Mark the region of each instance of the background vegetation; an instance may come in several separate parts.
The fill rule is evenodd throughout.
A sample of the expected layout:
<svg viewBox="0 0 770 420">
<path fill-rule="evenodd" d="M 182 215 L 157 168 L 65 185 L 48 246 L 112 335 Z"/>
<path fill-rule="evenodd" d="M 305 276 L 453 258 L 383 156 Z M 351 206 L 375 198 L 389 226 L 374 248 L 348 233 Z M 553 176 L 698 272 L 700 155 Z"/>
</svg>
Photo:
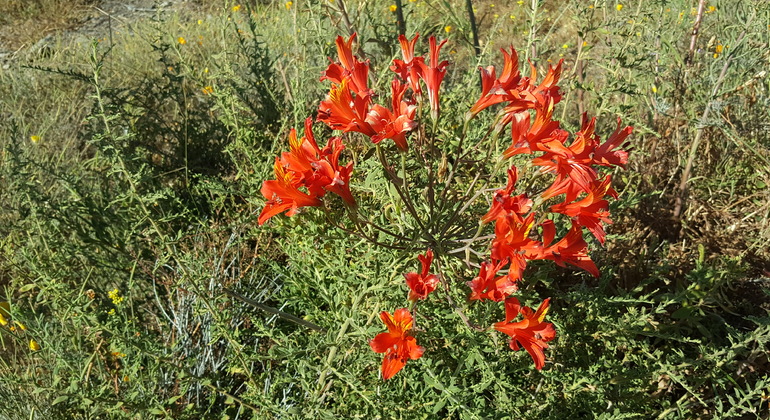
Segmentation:
<svg viewBox="0 0 770 420">
<path fill-rule="evenodd" d="M 324 418 L 341 415 L 360 418 L 762 418 L 770 416 L 768 341 L 770 337 L 770 112 L 770 6 L 763 0 L 706 1 L 695 46 L 689 49 L 698 1 L 473 1 L 479 26 L 480 56 L 475 56 L 465 2 L 457 0 L 403 0 L 407 32 L 449 38 L 445 52 L 451 61 L 444 101 L 448 121 L 460 118 L 477 97 L 477 65 L 501 64 L 498 47 L 513 45 L 541 69 L 563 57 L 565 100 L 557 110 L 564 125 L 577 127 L 581 110 L 597 116 L 605 136 L 619 117 L 635 128 L 630 166 L 615 175 L 621 183 L 607 246 L 592 249 L 602 278 L 545 266 L 525 275 L 527 296 L 553 297 L 551 317 L 558 331 L 542 371 L 534 370 L 526 353 L 506 350 L 504 337 L 470 331 L 444 303 L 431 299 L 420 308 L 418 337 L 427 354 L 386 383 L 377 377 L 380 359 L 366 344 L 383 328 L 376 314 L 403 306 L 406 292 L 401 273 L 416 270 L 415 256 L 376 249 L 326 225 L 310 211 L 297 218 L 278 217 L 259 229 L 255 220 L 264 203 L 258 188 L 271 174 L 273 157 L 286 148 L 286 133 L 314 112 L 327 87 L 317 81 L 337 36 L 358 32 L 378 88 L 388 85 L 388 64 L 396 54 L 397 27 L 390 3 L 377 1 L 201 2 L 166 11 L 160 8 L 135 21 L 114 21 L 98 35 L 55 31 L 77 26 L 97 2 L 41 0 L 0 5 L 0 38 L 9 52 L 0 72 L 0 281 L 8 324 L 0 329 L 0 418 Z M 325 332 L 313 332 L 230 297 L 225 289 L 323 326 Z M 359 182 L 359 193 L 389 200 L 379 184 Z M 455 301 L 463 302 L 467 279 L 456 279 Z M 46 45 L 36 42 L 50 32 Z"/>
</svg>

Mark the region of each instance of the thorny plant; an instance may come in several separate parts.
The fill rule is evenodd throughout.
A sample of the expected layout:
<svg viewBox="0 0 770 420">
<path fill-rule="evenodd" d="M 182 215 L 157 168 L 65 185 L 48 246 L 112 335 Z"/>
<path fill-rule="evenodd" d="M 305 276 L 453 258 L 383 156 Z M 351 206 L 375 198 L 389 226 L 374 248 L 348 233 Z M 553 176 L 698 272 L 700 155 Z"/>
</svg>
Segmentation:
<svg viewBox="0 0 770 420">
<path fill-rule="evenodd" d="M 306 207 L 321 207 L 329 224 L 383 248 L 401 250 L 427 249 L 418 257 L 422 271 L 404 274 L 412 306 L 379 313 L 388 330 L 369 341 L 373 351 L 384 354 L 381 372 L 386 381 L 402 369 L 408 359 L 419 359 L 425 351 L 411 334 L 415 305 L 444 283 L 446 299 L 469 327 L 479 331 L 494 329 L 510 336 L 510 347 L 517 351 L 521 345 L 531 356 L 537 369 L 544 368 L 547 343 L 556 337 L 554 326 L 545 320 L 551 298 L 545 299 L 536 310 L 526 307 L 515 297 L 529 261 L 550 260 L 561 266 L 571 265 L 598 277 L 600 271 L 591 259 L 584 233 L 589 232 L 602 246 L 605 241 L 604 225 L 609 223 L 608 197 L 619 198 L 611 186 L 611 175 L 600 173 L 601 168 L 624 167 L 628 160 L 627 139 L 633 128 L 621 126 L 620 118 L 615 130 L 604 143 L 595 132 L 596 119 L 583 114 L 581 128 L 575 133 L 566 132 L 553 117 L 554 106 L 562 100 L 558 85 L 563 63 L 551 66 L 539 84 L 536 67 L 530 63 L 530 76 L 520 74 L 516 49 L 502 50 L 504 65 L 498 78 L 494 65 L 481 69 L 481 95 L 465 114 L 459 142 L 442 141 L 440 89 L 450 62 L 439 60 L 442 43 L 430 36 L 428 57 L 414 55 L 419 35 L 411 39 L 399 36 L 403 59 L 394 59 L 389 107 L 375 103 L 378 94 L 370 87 L 370 64 L 353 55 L 356 34 L 335 40 L 339 59 L 329 65 L 320 78 L 332 82 L 328 95 L 320 104 L 316 120 L 341 133 L 320 146 L 313 132 L 313 118 L 307 118 L 301 139 L 293 128 L 289 134 L 289 150 L 274 160 L 275 179 L 264 182 L 261 191 L 267 201 L 258 219 L 260 225 L 282 212 L 291 217 Z M 466 283 L 470 290 L 469 300 L 504 302 L 505 319 L 487 328 L 477 327 L 448 294 L 450 277 L 442 274 L 442 263 L 452 257 L 463 259 L 467 266 L 479 268 L 478 275 Z M 406 212 L 381 224 L 381 209 L 355 197 L 354 166 L 368 159 L 376 159 Z M 469 136 L 469 126 L 479 113 L 494 105 L 500 110 L 482 138 Z M 493 169 L 489 166 L 503 132 L 512 139 Z M 491 205 L 485 215 L 472 214 L 481 198 L 492 191 Z M 507 166 L 507 185 L 500 189 L 494 188 L 495 176 Z M 532 173 L 527 187 L 517 186 L 520 175 Z M 339 162 L 345 149 L 354 157 L 346 165 Z M 430 274 L 435 259 L 438 274 Z M 329 198 L 327 192 L 340 197 L 341 201 Z M 549 175 L 550 185 L 540 180 Z M 348 221 L 339 216 L 343 208 Z"/>
</svg>

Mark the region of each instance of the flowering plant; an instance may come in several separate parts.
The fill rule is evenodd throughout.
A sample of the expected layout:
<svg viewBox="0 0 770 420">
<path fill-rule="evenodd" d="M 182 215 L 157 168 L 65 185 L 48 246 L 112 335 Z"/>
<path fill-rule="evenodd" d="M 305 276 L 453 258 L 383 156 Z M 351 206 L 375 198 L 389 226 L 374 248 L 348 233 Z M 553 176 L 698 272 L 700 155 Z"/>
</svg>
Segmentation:
<svg viewBox="0 0 770 420">
<path fill-rule="evenodd" d="M 411 333 L 416 305 L 443 284 L 446 290 L 458 284 L 444 269 L 451 258 L 458 258 L 479 274 L 467 282 L 470 300 L 504 302 L 505 319 L 485 329 L 474 326 L 446 293 L 447 302 L 457 310 L 468 326 L 482 331 L 494 329 L 511 337 L 510 346 L 514 351 L 522 347 L 531 355 L 537 369 L 544 368 L 546 344 L 557 336 L 553 324 L 545 321 L 551 298 L 544 300 L 535 312 L 515 298 L 529 262 L 548 259 L 561 266 L 571 265 L 598 277 L 600 272 L 592 260 L 584 233 L 588 232 L 603 246 L 606 237 L 604 225 L 610 223 L 607 197 L 618 198 L 611 186 L 611 175 L 601 175 L 601 168 L 624 167 L 628 159 L 626 139 L 633 130 L 620 124 L 605 142 L 595 132 L 596 119 L 583 115 L 580 129 L 571 135 L 553 117 L 554 108 L 562 99 L 558 85 L 563 62 L 550 67 L 540 83 L 536 67 L 531 63 L 529 77 L 520 74 L 516 49 L 503 50 L 503 68 L 498 77 L 494 65 L 481 69 L 481 95 L 465 114 L 457 141 L 444 141 L 448 129 L 441 127 L 441 87 L 450 63 L 439 59 L 444 42 L 428 37 L 428 56 L 416 56 L 417 38 L 399 37 L 402 59 L 393 60 L 389 104 L 381 105 L 370 83 L 370 63 L 353 55 L 356 34 L 348 38 L 336 38 L 337 55 L 320 77 L 331 84 L 327 98 L 320 103 L 316 119 L 339 133 L 320 148 L 313 135 L 313 119 L 307 118 L 301 140 L 294 129 L 289 134 L 289 150 L 274 160 L 275 179 L 265 181 L 261 191 L 267 201 L 259 219 L 260 225 L 282 212 L 291 217 L 306 207 L 322 207 L 330 224 L 385 248 L 408 251 L 427 250 L 418 257 L 422 270 L 404 274 L 412 307 L 379 314 L 389 331 L 374 338 L 369 344 L 376 353 L 385 353 L 381 375 L 387 380 L 403 368 L 408 359 L 418 359 L 425 353 Z M 406 211 L 382 218 L 380 208 L 368 208 L 355 196 L 354 166 L 369 158 L 376 158 L 390 187 L 398 197 L 397 207 Z M 480 112 L 497 105 L 497 117 L 482 138 L 471 138 L 468 128 Z M 549 176 L 550 184 L 530 182 L 524 189 L 518 185 L 521 174 L 533 170 L 535 177 Z M 506 166 L 507 183 L 502 189 L 486 186 Z M 485 214 L 473 214 L 484 195 L 494 190 Z M 501 151 L 497 142 L 503 133 L 510 133 L 510 144 Z M 343 151 L 348 150 L 361 159 L 340 163 Z M 336 209 L 344 208 L 348 222 L 330 216 Z M 502 159 L 490 170 L 491 153 L 497 153 Z M 393 155 L 400 156 L 400 168 L 390 162 Z M 329 191 L 342 200 L 327 199 Z"/>
</svg>

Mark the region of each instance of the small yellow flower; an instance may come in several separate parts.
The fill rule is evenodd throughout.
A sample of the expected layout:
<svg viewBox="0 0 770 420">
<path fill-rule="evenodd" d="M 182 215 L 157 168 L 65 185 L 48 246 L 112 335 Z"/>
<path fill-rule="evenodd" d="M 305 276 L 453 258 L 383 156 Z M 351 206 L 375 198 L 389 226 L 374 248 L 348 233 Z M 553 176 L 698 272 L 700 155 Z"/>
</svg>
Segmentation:
<svg viewBox="0 0 770 420">
<path fill-rule="evenodd" d="M 562 45 L 562 48 L 565 49 L 569 48 L 569 45 L 565 43 L 565 44 Z"/>
<path fill-rule="evenodd" d="M 287 1 L 285 4 L 285 8 L 288 10 L 290 10 L 292 8 L 293 4 L 293 2 L 291 1 Z"/>
<path fill-rule="evenodd" d="M 123 378 L 123 382 L 129 382 L 130 378 L 129 380 L 129 376 L 125 375 Z"/>
<path fill-rule="evenodd" d="M 29 348 L 30 350 L 35 352 L 40 350 L 41 348 L 39 344 L 33 339 L 30 339 L 29 346 Z"/>
<path fill-rule="evenodd" d="M 108 315 L 113 316 L 117 313 L 116 312 L 114 308 L 108 311 Z"/>
<path fill-rule="evenodd" d="M 396 12 L 397 10 L 397 6 L 394 4 L 390 5 L 389 8 L 390 12 Z"/>
<path fill-rule="evenodd" d="M 489 6 L 490 8 L 494 8 L 496 6 L 494 4 L 490 4 Z"/>
<path fill-rule="evenodd" d="M 185 45 L 187 41 L 186 40 L 186 39 L 182 37 L 178 37 L 178 39 L 177 40 L 180 45 Z"/>
<path fill-rule="evenodd" d="M 717 44 L 715 48 L 715 52 L 718 54 L 720 54 L 722 53 L 724 48 L 723 45 L 719 44 Z"/>
<path fill-rule="evenodd" d="M 588 45 L 589 44 L 585 41 L 583 41 L 582 46 L 583 47 L 587 47 Z"/>
<path fill-rule="evenodd" d="M 118 305 L 124 300 L 124 297 L 120 296 L 120 292 L 117 288 L 107 293 L 108 297 L 112 300 L 113 304 Z"/>
<path fill-rule="evenodd" d="M 14 321 L 14 323 L 18 328 L 20 331 L 24 331 L 27 330 L 27 327 L 22 323 L 18 321 Z"/>
<path fill-rule="evenodd" d="M 126 354 L 121 352 L 116 351 L 111 353 L 114 357 L 118 358 L 122 358 L 126 356 Z"/>
<path fill-rule="evenodd" d="M 713 13 L 716 9 L 716 7 L 714 6 L 709 6 L 707 11 L 705 12 L 708 13 Z"/>
<path fill-rule="evenodd" d="M 234 12 L 238 12 L 240 10 L 241 6 L 242 5 L 236 5 L 232 7 L 232 11 Z"/>
<path fill-rule="evenodd" d="M 453 29 L 451 25 L 446 25 L 448 26 L 445 26 L 444 30 L 446 33 L 450 33 L 452 30 Z"/>
<path fill-rule="evenodd" d="M 206 69 L 205 67 L 203 71 L 206 75 L 209 71 L 209 70 L 206 66 Z"/>
<path fill-rule="evenodd" d="M 518 2 L 517 0 L 517 4 L 520 6 L 524 4 L 524 1 L 523 0 L 519 0 Z"/>
<path fill-rule="evenodd" d="M 8 321 L 1 312 L 0 314 L 0 325 L 4 326 L 8 325 L 9 322 Z"/>
<path fill-rule="evenodd" d="M 652 85 L 651 89 L 653 93 L 655 93 L 656 95 L 657 91 L 657 87 L 654 85 Z"/>
<path fill-rule="evenodd" d="M 496 19 L 499 18 L 499 14 L 495 14 L 492 16 Z"/>
<path fill-rule="evenodd" d="M 203 88 L 202 87 L 202 92 L 207 95 L 213 93 L 213 87 L 211 86 L 207 86 Z"/>
<path fill-rule="evenodd" d="M 418 0 L 409 0 L 409 2 L 413 3 L 417 1 Z"/>
<path fill-rule="evenodd" d="M 516 18 L 515 15 L 511 14 L 513 15 L 510 15 L 510 19 L 514 20 Z"/>
<path fill-rule="evenodd" d="M 197 19 L 197 24 L 200 25 L 204 22 L 200 19 L 198 21 Z"/>
<path fill-rule="evenodd" d="M 616 4 L 616 7 L 615 7 L 617 11 L 621 11 L 623 9 L 623 5 L 621 4 Z"/>
<path fill-rule="evenodd" d="M 32 135 L 30 138 L 30 142 L 31 141 L 34 143 L 38 143 L 40 140 L 40 136 L 36 135 Z"/>
</svg>

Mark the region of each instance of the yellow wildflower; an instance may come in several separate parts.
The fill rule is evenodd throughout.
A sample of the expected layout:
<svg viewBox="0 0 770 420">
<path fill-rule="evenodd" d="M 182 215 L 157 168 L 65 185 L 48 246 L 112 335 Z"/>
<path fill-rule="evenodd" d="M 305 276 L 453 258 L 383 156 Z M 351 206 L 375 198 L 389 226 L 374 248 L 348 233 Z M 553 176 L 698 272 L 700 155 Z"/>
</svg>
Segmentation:
<svg viewBox="0 0 770 420">
<path fill-rule="evenodd" d="M 651 88 L 651 89 L 653 93 L 657 93 L 657 87 L 653 84 Z"/>
<path fill-rule="evenodd" d="M 565 49 L 569 48 L 569 45 L 565 43 L 565 44 L 562 45 L 562 48 Z"/>
<path fill-rule="evenodd" d="M 115 351 L 111 353 L 114 357 L 118 358 L 122 358 L 126 356 L 126 354 L 118 351 Z"/>
<path fill-rule="evenodd" d="M 197 19 L 197 24 L 200 25 L 204 22 L 200 19 L 198 21 Z"/>
<path fill-rule="evenodd" d="M 396 12 L 398 8 L 397 7 L 395 4 L 393 4 L 389 6 L 390 13 L 391 12 Z"/>
<path fill-rule="evenodd" d="M 583 47 L 587 47 L 588 45 L 589 44 L 585 41 L 583 41 L 582 46 Z"/>
<path fill-rule="evenodd" d="M 721 54 L 723 51 L 723 45 L 719 44 L 717 44 L 715 48 L 715 52 L 718 54 Z"/>
<path fill-rule="evenodd" d="M 17 328 L 21 331 L 23 331 L 27 330 L 27 327 L 22 323 L 18 321 L 14 321 L 14 324 L 19 327 Z"/>
<path fill-rule="evenodd" d="M 33 339 L 30 339 L 29 346 L 29 348 L 30 350 L 35 352 L 40 350 L 41 348 L 39 344 Z"/>
<path fill-rule="evenodd" d="M 4 326 L 8 325 L 9 322 L 8 321 L 3 315 L 4 314 L 0 313 L 0 325 Z"/>
<path fill-rule="evenodd" d="M 41 139 L 40 136 L 36 135 L 32 135 L 30 138 L 30 140 L 34 143 L 38 143 L 40 140 Z"/>
<path fill-rule="evenodd" d="M 187 41 L 186 40 L 186 39 L 182 37 L 178 37 L 178 39 L 177 40 L 180 45 L 185 45 Z"/>
<path fill-rule="evenodd" d="M 446 25 L 448 26 L 445 26 L 444 30 L 446 33 L 450 33 L 452 30 L 453 29 L 451 25 Z"/>
<path fill-rule="evenodd" d="M 714 6 L 709 6 L 707 11 L 705 12 L 708 13 L 713 13 L 716 9 L 716 7 Z"/>
<path fill-rule="evenodd" d="M 287 1 L 285 4 L 285 8 L 288 10 L 290 10 L 292 8 L 293 4 L 293 2 L 291 1 Z"/>
<path fill-rule="evenodd" d="M 621 11 L 623 9 L 623 5 L 621 4 L 616 4 L 616 7 L 615 7 L 617 11 Z"/>
<path fill-rule="evenodd" d="M 207 86 L 203 88 L 202 87 L 202 92 L 207 95 L 213 93 L 213 87 L 211 86 Z"/>
<path fill-rule="evenodd" d="M 108 293 L 108 297 L 112 300 L 113 304 L 118 305 L 124 300 L 124 297 L 120 296 L 120 291 L 116 288 L 109 292 Z"/>
<path fill-rule="evenodd" d="M 232 7 L 232 11 L 234 12 L 238 12 L 240 10 L 241 6 L 242 5 L 236 5 Z"/>
</svg>

